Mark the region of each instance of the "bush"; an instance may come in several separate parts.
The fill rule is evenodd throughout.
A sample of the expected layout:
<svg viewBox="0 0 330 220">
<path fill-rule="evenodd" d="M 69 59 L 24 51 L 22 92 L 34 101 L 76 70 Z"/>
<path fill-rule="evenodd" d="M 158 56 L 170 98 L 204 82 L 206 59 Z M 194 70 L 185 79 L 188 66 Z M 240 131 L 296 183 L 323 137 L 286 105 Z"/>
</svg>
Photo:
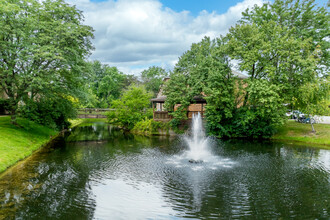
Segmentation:
<svg viewBox="0 0 330 220">
<path fill-rule="evenodd" d="M 9 100 L 7 99 L 0 99 L 0 114 L 6 114 L 4 113 L 10 109 L 9 103 Z"/>
<path fill-rule="evenodd" d="M 145 119 L 136 123 L 133 129 L 132 130 L 133 133 L 143 134 L 150 135 L 155 134 L 159 134 L 158 131 L 160 129 L 167 132 L 168 134 L 170 127 L 170 123 L 160 122 L 155 121 L 152 119 L 145 118 Z"/>
<path fill-rule="evenodd" d="M 247 91 L 249 95 L 248 104 L 245 106 L 240 108 L 236 108 L 230 113 L 230 117 L 222 113 L 225 111 L 220 111 L 219 108 L 213 109 L 209 105 L 206 113 L 208 122 L 207 124 L 209 133 L 219 137 L 239 137 L 262 138 L 270 138 L 275 132 L 277 127 L 284 123 L 285 115 L 285 107 L 282 100 L 279 95 L 279 90 L 278 86 L 270 84 L 270 83 L 264 80 L 256 80 L 248 84 Z"/>
<path fill-rule="evenodd" d="M 108 120 L 112 124 L 117 125 L 125 129 L 130 130 L 140 121 L 141 121 L 145 118 L 152 118 L 152 110 L 150 107 L 150 99 L 152 94 L 147 92 L 144 87 L 131 86 L 122 96 L 120 100 L 114 100 L 112 103 L 112 107 L 116 111 L 111 111 L 107 113 Z"/>
<path fill-rule="evenodd" d="M 70 121 L 69 123 L 67 119 L 76 117 L 76 110 L 73 105 L 72 101 L 62 98 L 54 98 L 50 99 L 44 99 L 37 101 L 29 100 L 25 105 L 20 107 L 20 113 L 23 117 L 34 121 L 40 124 L 45 125 L 51 128 L 59 130 L 66 128 L 70 125 Z"/>
</svg>

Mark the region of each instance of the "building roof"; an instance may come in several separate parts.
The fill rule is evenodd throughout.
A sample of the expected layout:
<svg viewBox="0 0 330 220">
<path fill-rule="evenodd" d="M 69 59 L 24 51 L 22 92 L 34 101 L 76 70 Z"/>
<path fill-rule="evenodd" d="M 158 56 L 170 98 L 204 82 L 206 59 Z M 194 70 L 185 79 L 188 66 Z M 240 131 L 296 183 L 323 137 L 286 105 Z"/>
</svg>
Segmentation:
<svg viewBox="0 0 330 220">
<path fill-rule="evenodd" d="M 237 71 L 233 70 L 232 69 L 232 73 L 235 77 L 236 76 L 240 79 L 245 79 L 249 77 Z"/>
</svg>

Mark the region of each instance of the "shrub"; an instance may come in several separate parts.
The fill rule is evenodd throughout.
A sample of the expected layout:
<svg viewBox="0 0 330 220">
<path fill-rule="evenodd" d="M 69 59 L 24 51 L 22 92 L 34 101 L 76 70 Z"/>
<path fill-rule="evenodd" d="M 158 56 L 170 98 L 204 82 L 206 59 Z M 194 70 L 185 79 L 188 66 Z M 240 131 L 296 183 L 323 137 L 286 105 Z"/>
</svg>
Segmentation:
<svg viewBox="0 0 330 220">
<path fill-rule="evenodd" d="M 143 134 L 150 135 L 154 134 L 158 134 L 158 130 L 160 129 L 167 132 L 168 134 L 170 127 L 170 123 L 164 122 L 159 122 L 155 121 L 152 119 L 145 118 L 145 119 L 136 123 L 133 129 L 132 130 L 133 133 Z"/>
<path fill-rule="evenodd" d="M 147 117 L 148 118 L 152 118 L 152 110 L 150 107 L 150 99 L 152 94 L 147 92 L 144 87 L 139 86 L 132 86 L 122 95 L 121 99 L 113 101 L 111 106 L 115 109 L 115 111 L 111 111 L 107 113 L 108 120 L 112 124 L 117 125 L 125 129 L 130 130 L 140 121 Z"/>
<path fill-rule="evenodd" d="M 38 101 L 30 100 L 26 102 L 26 104 L 20 107 L 21 116 L 34 121 L 40 124 L 42 124 L 54 129 L 60 130 L 68 127 L 70 124 L 67 119 L 76 117 L 76 110 L 73 105 L 73 104 L 70 100 L 62 98 L 55 98 L 49 99 L 42 99 Z"/>
<path fill-rule="evenodd" d="M 9 103 L 9 100 L 7 99 L 0 99 L 0 114 L 6 114 L 4 113 L 10 109 Z"/>
</svg>

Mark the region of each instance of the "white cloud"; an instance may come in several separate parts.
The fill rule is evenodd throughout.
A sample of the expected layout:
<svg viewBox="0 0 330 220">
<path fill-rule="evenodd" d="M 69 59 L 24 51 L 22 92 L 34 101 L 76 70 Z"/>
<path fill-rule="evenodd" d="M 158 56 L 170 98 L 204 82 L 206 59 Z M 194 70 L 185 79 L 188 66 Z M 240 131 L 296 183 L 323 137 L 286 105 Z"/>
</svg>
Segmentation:
<svg viewBox="0 0 330 220">
<path fill-rule="evenodd" d="M 142 70 L 152 65 L 160 65 L 171 69 L 182 53 L 189 49 L 192 43 L 198 42 L 205 36 L 216 37 L 227 32 L 230 26 L 234 25 L 241 16 L 241 12 L 255 4 L 261 4 L 264 0 L 245 0 L 228 9 L 225 14 L 210 13 L 206 11 L 201 11 L 197 17 L 194 17 L 187 11 L 176 12 L 169 8 L 165 7 L 157 0 L 119 0 L 115 1 L 111 0 L 104 2 L 97 3 L 86 0 L 68 0 L 69 3 L 76 5 L 79 10 L 82 10 L 85 17 L 85 23 L 93 27 L 95 31 L 95 38 L 93 42 L 96 49 L 90 59 L 96 59 L 113 66 L 117 66 L 122 71 L 126 73 L 138 73 Z"/>
</svg>

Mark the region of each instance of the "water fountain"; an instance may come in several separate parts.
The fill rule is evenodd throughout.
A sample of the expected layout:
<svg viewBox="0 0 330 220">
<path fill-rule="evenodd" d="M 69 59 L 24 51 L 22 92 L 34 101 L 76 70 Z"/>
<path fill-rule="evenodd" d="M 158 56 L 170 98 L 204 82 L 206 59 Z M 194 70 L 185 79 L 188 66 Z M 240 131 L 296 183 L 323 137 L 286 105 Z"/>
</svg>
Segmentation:
<svg viewBox="0 0 330 220">
<path fill-rule="evenodd" d="M 192 121 L 192 125 L 189 133 L 184 135 L 182 138 L 184 145 L 189 147 L 181 153 L 168 158 L 166 164 L 173 164 L 177 168 L 181 168 L 195 171 L 208 170 L 215 170 L 219 168 L 229 168 L 233 166 L 235 162 L 228 158 L 221 157 L 218 153 L 213 153 L 211 150 L 212 146 L 219 145 L 217 141 L 211 138 L 206 136 L 203 126 L 202 119 L 200 113 L 193 115 Z"/>
<path fill-rule="evenodd" d="M 189 147 L 189 149 L 186 153 L 186 156 L 191 159 L 189 159 L 190 164 L 191 163 L 201 163 L 208 158 L 212 156 L 208 148 L 209 144 L 209 139 L 205 134 L 203 127 L 201 115 L 198 111 L 198 114 L 194 114 L 192 118 L 192 125 L 191 136 L 187 135 L 184 136 L 184 140 L 185 140 Z"/>
</svg>

